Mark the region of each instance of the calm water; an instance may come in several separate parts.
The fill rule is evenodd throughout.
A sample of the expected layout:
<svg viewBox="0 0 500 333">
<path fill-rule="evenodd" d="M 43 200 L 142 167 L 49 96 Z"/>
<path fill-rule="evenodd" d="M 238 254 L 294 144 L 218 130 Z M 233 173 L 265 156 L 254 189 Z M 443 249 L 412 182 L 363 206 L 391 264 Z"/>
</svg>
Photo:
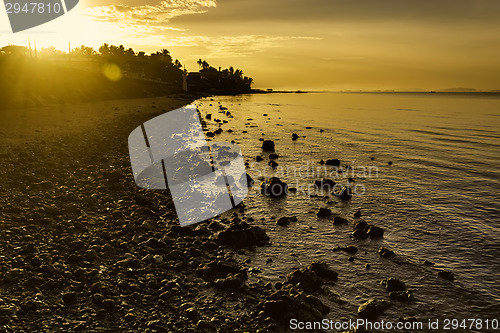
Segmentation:
<svg viewBox="0 0 500 333">
<path fill-rule="evenodd" d="M 367 94 L 310 93 L 306 94 L 277 94 L 221 97 L 199 100 L 197 104 L 202 114 L 211 113 L 217 118 L 230 120 L 223 128 L 235 131 L 217 136 L 216 141 L 236 141 L 241 147 L 245 158 L 252 163 L 261 152 L 259 138 L 275 140 L 279 165 L 291 171 L 277 170 L 279 176 L 293 187 L 306 187 L 324 176 L 303 172 L 298 176 L 290 170 L 306 170 L 308 166 L 317 168 L 321 159 L 339 158 L 343 165 L 352 165 L 360 194 L 348 202 L 322 196 L 314 198 L 301 194 L 277 200 L 252 193 L 245 201 L 248 216 L 255 218 L 255 222 L 268 230 L 274 246 L 257 250 L 249 266 L 261 270 L 250 275 L 254 280 L 279 281 L 290 271 L 317 259 L 326 261 L 339 272 L 339 281 L 330 288 L 348 303 L 341 305 L 332 304 L 330 319 L 352 319 L 359 304 L 372 297 L 387 297 L 387 293 L 378 281 L 386 277 L 401 277 L 415 292 L 415 302 L 391 307 L 385 318 L 394 320 L 404 315 L 413 315 L 419 318 L 500 318 L 500 310 L 500 160 L 500 97 L 452 94 Z M 353 220 L 353 213 L 360 208 L 366 221 L 383 227 L 387 232 L 383 240 L 354 241 L 350 239 L 351 226 L 334 227 L 329 220 L 317 218 L 315 214 L 319 207 L 329 207 L 334 213 Z M 375 251 L 381 246 L 389 247 L 403 258 L 403 264 L 381 259 Z M 355 244 L 360 250 L 351 264 L 346 253 L 330 251 L 333 246 Z M 287 227 L 276 226 L 274 218 L 295 214 L 299 221 Z M 435 277 L 440 268 L 455 271 L 456 281 L 452 283 Z M 253 178 L 261 177 L 268 158 L 263 162 L 252 164 L 248 172 Z M 218 112 L 218 102 L 228 108 L 235 119 L 228 118 Z M 370 175 L 359 173 L 364 167 L 379 171 Z M 340 175 L 334 179 L 342 184 L 346 182 L 345 176 Z M 302 137 L 295 141 L 290 140 L 293 132 Z M 432 267 L 424 266 L 424 259 L 436 264 Z M 373 267 L 369 270 L 364 269 L 366 262 Z M 215 128 L 211 120 L 208 127 Z"/>
</svg>

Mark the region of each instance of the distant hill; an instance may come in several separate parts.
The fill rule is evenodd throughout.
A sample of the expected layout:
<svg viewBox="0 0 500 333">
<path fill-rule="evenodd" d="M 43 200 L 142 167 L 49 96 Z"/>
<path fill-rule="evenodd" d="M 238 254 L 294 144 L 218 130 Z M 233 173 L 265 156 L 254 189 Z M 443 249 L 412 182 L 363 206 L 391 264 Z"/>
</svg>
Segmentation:
<svg viewBox="0 0 500 333">
<path fill-rule="evenodd" d="M 464 88 L 460 87 L 458 88 L 450 88 L 439 90 L 437 91 L 442 92 L 477 92 L 477 89 L 473 88 Z"/>
</svg>

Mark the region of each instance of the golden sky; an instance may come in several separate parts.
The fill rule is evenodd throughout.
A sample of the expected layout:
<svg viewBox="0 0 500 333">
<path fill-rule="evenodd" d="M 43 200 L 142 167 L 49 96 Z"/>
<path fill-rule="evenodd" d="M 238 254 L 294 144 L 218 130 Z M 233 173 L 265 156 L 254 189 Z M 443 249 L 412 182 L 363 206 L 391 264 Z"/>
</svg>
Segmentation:
<svg viewBox="0 0 500 333">
<path fill-rule="evenodd" d="M 429 90 L 462 87 L 490 90 L 500 89 L 500 1 L 496 0 L 227 0 L 80 0 L 79 5 L 67 14 L 49 23 L 20 33 L 12 34 L 5 11 L 0 14 L 0 45 L 12 44 L 27 45 L 28 41 L 37 41 L 37 48 L 53 45 L 62 50 L 68 50 L 68 41 L 74 47 L 84 44 L 98 48 L 102 43 L 121 44 L 147 53 L 166 48 L 191 71 L 197 70 L 196 59 L 203 58 L 215 67 L 231 65 L 243 69 L 244 73 L 254 78 L 256 87 L 282 89 L 390 89 L 403 90 L 419 88 Z"/>
</svg>

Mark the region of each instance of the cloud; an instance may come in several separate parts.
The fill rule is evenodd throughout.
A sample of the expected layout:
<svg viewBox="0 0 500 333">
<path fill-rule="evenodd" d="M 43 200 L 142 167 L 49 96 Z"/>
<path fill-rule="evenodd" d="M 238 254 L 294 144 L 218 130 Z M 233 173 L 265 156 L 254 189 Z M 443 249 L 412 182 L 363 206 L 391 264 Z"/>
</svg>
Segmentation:
<svg viewBox="0 0 500 333">
<path fill-rule="evenodd" d="M 85 9 L 85 14 L 93 18 L 98 21 L 128 25 L 164 26 L 173 18 L 183 15 L 204 13 L 210 8 L 216 7 L 216 0 L 165 0 L 155 5 L 147 5 L 133 6 L 121 4 L 117 4 L 89 7 Z"/>
<path fill-rule="evenodd" d="M 322 38 L 305 36 L 277 36 L 255 35 L 242 35 L 238 36 L 185 36 L 168 39 L 169 46 L 199 48 L 203 48 L 209 52 L 204 57 L 233 57 L 250 56 L 274 48 L 278 48 L 287 46 L 289 42 L 302 40 L 305 41 L 309 40 L 314 41 L 320 40 Z"/>
</svg>

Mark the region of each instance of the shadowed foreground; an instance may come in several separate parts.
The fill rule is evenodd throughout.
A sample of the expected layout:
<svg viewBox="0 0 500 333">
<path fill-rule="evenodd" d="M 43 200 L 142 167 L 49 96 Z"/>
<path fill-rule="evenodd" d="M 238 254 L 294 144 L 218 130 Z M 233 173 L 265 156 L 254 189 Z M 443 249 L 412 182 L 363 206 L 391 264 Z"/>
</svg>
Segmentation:
<svg viewBox="0 0 500 333">
<path fill-rule="evenodd" d="M 4 110 L 2 114 L 0 175 L 2 179 L 0 257 L 0 323 L 2 330 L 27 331 L 51 330 L 74 331 L 94 331 L 111 330 L 203 332 L 281 331 L 289 317 L 320 320 L 329 310 L 317 298 L 306 293 L 321 285 L 321 275 L 328 279 L 336 278 L 336 273 L 320 265 L 308 267 L 304 272 L 317 279 L 297 289 L 294 285 L 303 282 L 300 271 L 282 288 L 262 283 L 248 284 L 246 265 L 233 259 L 236 250 L 240 254 L 252 252 L 252 247 L 266 245 L 269 241 L 264 229 L 244 223 L 244 206 L 232 213 L 231 220 L 223 219 L 182 228 L 178 224 L 168 192 L 140 190 L 134 183 L 128 158 L 127 137 L 132 129 L 156 115 L 189 103 L 188 98 L 163 98 L 98 102 L 30 109 Z"/>
</svg>

